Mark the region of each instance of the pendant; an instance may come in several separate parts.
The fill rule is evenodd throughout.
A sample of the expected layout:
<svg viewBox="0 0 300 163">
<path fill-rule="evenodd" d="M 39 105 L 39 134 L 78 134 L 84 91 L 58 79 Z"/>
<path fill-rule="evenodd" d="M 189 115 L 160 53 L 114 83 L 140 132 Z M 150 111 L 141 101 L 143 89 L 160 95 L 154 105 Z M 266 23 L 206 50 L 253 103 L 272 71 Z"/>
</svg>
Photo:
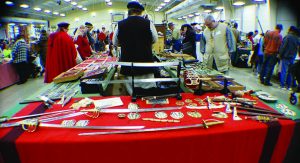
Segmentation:
<svg viewBox="0 0 300 163">
<path fill-rule="evenodd" d="M 195 118 L 199 118 L 203 116 L 198 112 L 196 111 L 188 111 L 187 114 L 188 115 L 191 117 Z"/>
<path fill-rule="evenodd" d="M 164 112 L 160 111 L 162 112 L 155 112 L 155 117 L 161 119 L 167 118 L 168 115 Z"/>
<path fill-rule="evenodd" d="M 135 120 L 140 118 L 142 116 L 138 113 L 130 113 L 126 116 L 131 120 Z"/>
<path fill-rule="evenodd" d="M 171 115 L 170 116 L 175 119 L 180 119 L 184 117 L 184 114 L 181 112 L 171 112 Z"/>
</svg>

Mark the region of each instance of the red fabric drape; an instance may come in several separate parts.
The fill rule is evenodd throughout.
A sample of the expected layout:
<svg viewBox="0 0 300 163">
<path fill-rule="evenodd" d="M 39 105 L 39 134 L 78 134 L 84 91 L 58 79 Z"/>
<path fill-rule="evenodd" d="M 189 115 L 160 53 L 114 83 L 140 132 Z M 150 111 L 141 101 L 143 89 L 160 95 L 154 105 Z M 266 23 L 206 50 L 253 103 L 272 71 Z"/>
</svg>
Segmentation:
<svg viewBox="0 0 300 163">
<path fill-rule="evenodd" d="M 70 36 L 65 32 L 60 31 L 52 34 L 49 37 L 48 43 L 47 56 L 46 60 L 47 60 L 46 64 L 45 77 L 45 82 L 48 83 L 52 82 L 54 78 L 60 74 L 60 73 L 64 72 L 73 67 L 76 65 L 76 58 L 77 54 L 74 43 L 73 42 Z"/>
</svg>

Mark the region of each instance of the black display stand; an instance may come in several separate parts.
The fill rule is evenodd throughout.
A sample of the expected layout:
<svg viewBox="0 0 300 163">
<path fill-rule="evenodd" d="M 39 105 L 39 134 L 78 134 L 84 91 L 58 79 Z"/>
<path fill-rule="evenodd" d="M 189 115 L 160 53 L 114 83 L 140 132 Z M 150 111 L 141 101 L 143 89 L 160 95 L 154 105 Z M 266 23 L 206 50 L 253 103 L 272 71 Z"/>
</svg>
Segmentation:
<svg viewBox="0 0 300 163">
<path fill-rule="evenodd" d="M 198 90 L 194 91 L 194 94 L 197 95 L 202 95 L 208 92 L 219 92 L 225 95 L 229 95 L 227 94 L 231 92 L 230 91 L 228 88 L 228 79 L 224 77 L 223 79 L 224 81 L 224 85 L 223 89 L 219 90 L 205 90 L 202 88 L 203 82 L 200 78 L 199 86 Z"/>
</svg>

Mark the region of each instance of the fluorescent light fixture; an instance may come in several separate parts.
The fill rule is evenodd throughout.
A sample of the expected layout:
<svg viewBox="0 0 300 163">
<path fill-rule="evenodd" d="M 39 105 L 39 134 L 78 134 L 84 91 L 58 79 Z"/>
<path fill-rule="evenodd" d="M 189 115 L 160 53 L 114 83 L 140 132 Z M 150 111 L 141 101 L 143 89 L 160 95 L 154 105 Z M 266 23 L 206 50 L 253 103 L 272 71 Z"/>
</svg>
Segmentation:
<svg viewBox="0 0 300 163">
<path fill-rule="evenodd" d="M 46 13 L 51 13 L 51 11 L 47 9 L 43 11 Z"/>
<path fill-rule="evenodd" d="M 184 16 L 181 18 L 186 19 L 187 19 L 187 16 Z"/>
<path fill-rule="evenodd" d="M 66 2 L 70 2 L 72 0 L 63 0 Z"/>
<path fill-rule="evenodd" d="M 5 1 L 5 4 L 9 6 L 13 6 L 15 4 L 13 2 L 9 1 Z"/>
<path fill-rule="evenodd" d="M 29 5 L 25 4 L 21 4 L 20 7 L 23 8 L 29 8 Z"/>
<path fill-rule="evenodd" d="M 160 6 L 158 6 L 157 9 L 162 9 L 162 7 Z"/>
<path fill-rule="evenodd" d="M 82 9 L 82 10 L 87 11 L 87 8 L 85 7 L 83 8 Z"/>
<path fill-rule="evenodd" d="M 14 23 L 8 23 L 8 25 L 13 26 L 16 24 Z"/>
<path fill-rule="evenodd" d="M 197 16 L 201 15 L 201 14 L 197 12 L 198 13 L 193 14 Z"/>
<path fill-rule="evenodd" d="M 91 16 L 95 17 L 97 15 L 95 14 L 97 13 L 93 12 L 92 11 Z"/>
<path fill-rule="evenodd" d="M 20 26 L 27 26 L 27 24 L 20 24 Z"/>
<path fill-rule="evenodd" d="M 34 10 L 37 11 L 41 11 L 42 9 L 38 7 L 35 7 Z"/>
<path fill-rule="evenodd" d="M 165 4 L 166 3 L 170 2 L 170 0 L 164 0 Z"/>
<path fill-rule="evenodd" d="M 183 19 L 180 17 L 176 19 L 181 20 Z"/>
<path fill-rule="evenodd" d="M 107 5 L 111 6 L 112 4 L 112 2 L 107 2 Z"/>
<path fill-rule="evenodd" d="M 264 2 L 266 0 L 255 0 L 253 1 L 260 2 Z"/>
<path fill-rule="evenodd" d="M 190 17 L 190 18 L 194 16 L 193 14 L 189 14 L 188 17 Z"/>
<path fill-rule="evenodd" d="M 160 6 L 165 6 L 167 4 L 165 3 L 161 3 Z"/>
<path fill-rule="evenodd" d="M 53 12 L 54 15 L 59 15 L 59 12 Z"/>
<path fill-rule="evenodd" d="M 110 0 L 105 0 L 105 2 L 110 2 Z"/>
<path fill-rule="evenodd" d="M 75 18 L 75 22 L 78 22 L 80 19 L 79 18 Z"/>
<path fill-rule="evenodd" d="M 82 8 L 84 7 L 81 5 L 77 5 L 77 7 L 81 9 Z"/>
<path fill-rule="evenodd" d="M 214 9 L 219 10 L 223 10 L 225 8 L 222 6 L 218 6 Z"/>
<path fill-rule="evenodd" d="M 245 4 L 245 2 L 241 1 L 237 1 L 232 4 L 235 6 L 241 6 Z"/>
<path fill-rule="evenodd" d="M 64 17 L 67 16 L 63 13 L 61 13 L 60 16 Z"/>
<path fill-rule="evenodd" d="M 202 12 L 209 13 L 213 10 L 208 9 L 206 10 L 205 10 Z"/>
<path fill-rule="evenodd" d="M 77 6 L 77 2 L 71 2 L 71 4 L 75 6 L 76 4 Z"/>
<path fill-rule="evenodd" d="M 160 11 L 158 10 L 160 9 L 155 9 L 156 12 Z"/>
</svg>

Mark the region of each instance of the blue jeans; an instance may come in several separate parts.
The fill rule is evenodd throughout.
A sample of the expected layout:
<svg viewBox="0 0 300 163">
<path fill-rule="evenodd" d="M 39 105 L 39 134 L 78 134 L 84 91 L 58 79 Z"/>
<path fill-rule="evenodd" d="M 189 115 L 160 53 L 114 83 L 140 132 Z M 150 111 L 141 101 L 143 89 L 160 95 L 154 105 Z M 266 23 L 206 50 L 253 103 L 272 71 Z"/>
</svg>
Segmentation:
<svg viewBox="0 0 300 163">
<path fill-rule="evenodd" d="M 262 55 L 258 55 L 257 65 L 256 69 L 257 67 L 257 72 L 260 73 L 262 68 L 264 56 Z"/>
<path fill-rule="evenodd" d="M 285 82 L 288 89 L 289 87 L 290 89 L 292 81 L 292 77 L 288 70 L 290 65 L 292 65 L 294 63 L 294 59 L 281 59 L 283 60 L 279 60 L 283 63 L 280 65 L 282 65 L 281 69 L 280 78 L 280 86 L 283 87 L 285 86 Z"/>
<path fill-rule="evenodd" d="M 274 68 L 277 62 L 278 62 L 278 58 L 277 58 L 276 54 L 265 54 L 264 56 L 264 60 L 262 66 L 262 68 L 260 74 L 260 81 L 265 84 L 269 84 L 271 79 L 271 77 L 273 73 Z"/>
</svg>

